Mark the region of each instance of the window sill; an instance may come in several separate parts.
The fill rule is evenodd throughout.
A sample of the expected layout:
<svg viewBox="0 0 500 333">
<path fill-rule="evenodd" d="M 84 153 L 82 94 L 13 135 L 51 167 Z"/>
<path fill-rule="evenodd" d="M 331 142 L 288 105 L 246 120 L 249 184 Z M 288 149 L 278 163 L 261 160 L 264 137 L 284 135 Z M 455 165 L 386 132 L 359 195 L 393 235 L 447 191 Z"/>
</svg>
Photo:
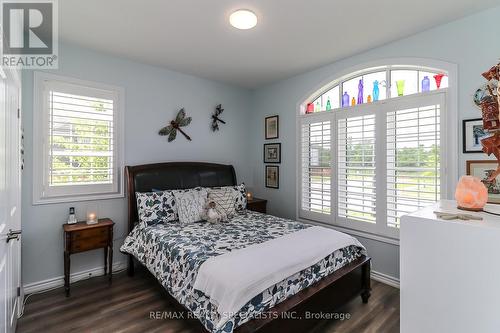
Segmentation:
<svg viewBox="0 0 500 333">
<path fill-rule="evenodd" d="M 110 199 L 125 198 L 124 193 L 113 193 L 111 194 L 101 194 L 89 195 L 71 196 L 63 197 L 41 198 L 33 198 L 33 205 L 42 205 L 49 204 L 66 203 L 75 202 L 88 201 L 105 200 Z"/>
<path fill-rule="evenodd" d="M 367 232 L 335 225 L 329 223 L 325 223 L 306 219 L 302 218 L 297 218 L 297 220 L 303 222 L 312 224 L 329 228 L 355 236 L 358 236 L 392 245 L 399 246 L 399 239 L 389 237 L 384 235 L 380 235 Z"/>
</svg>

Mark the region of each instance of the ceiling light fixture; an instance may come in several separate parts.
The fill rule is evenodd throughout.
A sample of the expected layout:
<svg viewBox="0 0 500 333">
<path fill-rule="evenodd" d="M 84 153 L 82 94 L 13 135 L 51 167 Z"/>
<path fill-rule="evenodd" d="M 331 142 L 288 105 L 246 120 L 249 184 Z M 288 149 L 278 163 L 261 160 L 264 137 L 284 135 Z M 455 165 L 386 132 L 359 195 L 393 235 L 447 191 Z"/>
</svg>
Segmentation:
<svg viewBox="0 0 500 333">
<path fill-rule="evenodd" d="M 238 29 L 245 30 L 250 29 L 256 26 L 257 24 L 257 18 L 256 14 L 249 10 L 243 9 L 241 9 L 236 11 L 231 14 L 229 20 L 231 25 L 236 28 Z"/>
</svg>

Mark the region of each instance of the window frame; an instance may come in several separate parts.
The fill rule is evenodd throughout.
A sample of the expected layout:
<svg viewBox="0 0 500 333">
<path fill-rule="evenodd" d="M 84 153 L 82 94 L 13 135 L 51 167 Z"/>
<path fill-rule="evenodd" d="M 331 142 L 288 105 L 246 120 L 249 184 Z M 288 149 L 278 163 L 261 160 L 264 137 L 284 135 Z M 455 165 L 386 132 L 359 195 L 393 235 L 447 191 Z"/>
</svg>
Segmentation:
<svg viewBox="0 0 500 333">
<path fill-rule="evenodd" d="M 359 114 L 360 110 L 368 109 L 388 103 L 396 105 L 404 105 L 406 101 L 425 96 L 442 95 L 441 112 L 441 167 L 441 198 L 450 198 L 458 179 L 458 133 L 457 129 L 458 117 L 453 110 L 457 110 L 457 65 L 434 60 L 414 58 L 407 62 L 412 65 L 393 65 L 401 62 L 401 59 L 388 59 L 354 67 L 336 75 L 336 79 L 321 84 L 297 104 L 297 147 L 301 147 L 301 125 L 305 119 L 310 118 L 310 122 L 321 114 L 322 119 L 333 119 L 331 114 L 347 112 L 355 112 Z M 330 111 L 317 112 L 306 114 L 307 103 L 314 101 L 324 93 L 345 81 L 358 76 L 381 71 L 385 69 L 390 76 L 390 70 L 409 69 L 418 71 L 445 72 L 449 78 L 448 87 L 430 91 L 395 97 L 390 98 L 390 85 L 386 86 L 388 94 L 386 99 L 371 103 L 366 103 L 354 106 L 337 108 Z M 313 218 L 308 218 L 301 213 L 300 201 L 302 196 L 302 185 L 299 181 L 296 186 L 297 194 L 296 219 L 322 225 L 357 235 L 397 245 L 399 244 L 399 228 L 388 227 L 387 223 L 377 223 L 367 227 L 354 225 L 348 221 L 337 221 L 337 179 L 331 181 L 332 187 L 332 204 L 331 215 L 327 216 L 328 222 Z M 377 204 L 376 213 L 378 222 L 381 216 L 387 213 L 386 184 L 379 186 L 379 182 L 386 182 L 387 167 L 383 169 L 383 175 L 377 169 Z M 375 151 L 377 158 L 383 158 L 383 165 L 386 165 L 386 142 L 384 137 L 383 145 L 378 140 Z M 384 131 L 377 129 L 376 137 L 386 134 L 386 115 L 381 119 L 376 119 L 376 127 L 383 126 Z M 337 137 L 332 142 L 332 155 L 337 157 Z M 300 161 L 297 165 L 297 178 L 302 177 Z M 332 126 L 336 135 L 338 123 L 334 120 Z M 335 168 L 332 173 L 336 177 L 338 172 Z M 297 150 L 298 155 L 301 150 Z"/>
<path fill-rule="evenodd" d="M 33 151 L 33 205 L 117 198 L 124 198 L 124 181 L 122 172 L 124 165 L 124 89 L 120 87 L 42 72 L 34 72 L 33 97 Z M 65 185 L 49 189 L 48 183 L 49 171 L 49 118 L 48 95 L 46 88 L 47 83 L 52 86 L 60 86 L 62 92 L 108 98 L 112 96 L 113 102 L 113 170 L 113 184 L 75 185 Z"/>
</svg>

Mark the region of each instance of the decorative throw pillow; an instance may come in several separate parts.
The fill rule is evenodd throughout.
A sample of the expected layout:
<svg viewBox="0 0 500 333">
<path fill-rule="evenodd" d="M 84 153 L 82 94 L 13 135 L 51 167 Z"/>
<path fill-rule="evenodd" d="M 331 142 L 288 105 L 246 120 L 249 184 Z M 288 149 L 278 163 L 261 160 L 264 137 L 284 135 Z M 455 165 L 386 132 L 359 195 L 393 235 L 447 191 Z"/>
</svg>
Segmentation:
<svg viewBox="0 0 500 333">
<path fill-rule="evenodd" d="M 236 213 L 236 208 L 235 203 L 237 194 L 235 190 L 231 187 L 224 187 L 222 188 L 210 189 L 208 196 L 208 201 L 211 202 L 211 201 L 215 202 L 215 209 L 217 213 L 221 216 L 229 218 L 233 217 Z"/>
<path fill-rule="evenodd" d="M 164 209 L 164 192 L 147 192 L 143 193 L 137 192 L 136 194 L 137 206 L 140 223 L 146 226 L 154 225 L 160 223 L 167 222 L 167 215 Z"/>
<path fill-rule="evenodd" d="M 201 221 L 204 209 L 208 194 L 206 189 L 198 189 L 200 190 L 180 191 L 174 191 L 174 193 L 177 209 L 180 224 L 187 224 L 196 222 Z"/>
<path fill-rule="evenodd" d="M 232 187 L 235 192 L 236 192 L 235 205 L 236 210 L 239 211 L 245 210 L 247 206 L 246 188 L 244 183 L 241 184 L 237 186 Z"/>
</svg>

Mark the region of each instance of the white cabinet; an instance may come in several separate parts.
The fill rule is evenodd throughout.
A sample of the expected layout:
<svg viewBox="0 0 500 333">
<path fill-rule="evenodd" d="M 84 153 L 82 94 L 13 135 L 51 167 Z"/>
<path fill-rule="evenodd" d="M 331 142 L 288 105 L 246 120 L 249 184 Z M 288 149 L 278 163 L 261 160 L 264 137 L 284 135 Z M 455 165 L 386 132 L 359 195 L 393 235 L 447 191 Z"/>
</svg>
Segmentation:
<svg viewBox="0 0 500 333">
<path fill-rule="evenodd" d="M 457 210 L 455 201 L 442 201 L 434 205 L 403 217 L 401 221 L 400 240 L 400 257 L 401 333 L 407 333 L 443 333 L 500 332 L 500 217 L 484 213 L 476 213 Z M 463 221 L 457 220 L 447 221 L 437 218 L 433 211 L 456 212 L 471 214 L 483 217 L 482 221 Z M 500 205 L 486 205 L 485 210 L 500 213 Z"/>
</svg>

